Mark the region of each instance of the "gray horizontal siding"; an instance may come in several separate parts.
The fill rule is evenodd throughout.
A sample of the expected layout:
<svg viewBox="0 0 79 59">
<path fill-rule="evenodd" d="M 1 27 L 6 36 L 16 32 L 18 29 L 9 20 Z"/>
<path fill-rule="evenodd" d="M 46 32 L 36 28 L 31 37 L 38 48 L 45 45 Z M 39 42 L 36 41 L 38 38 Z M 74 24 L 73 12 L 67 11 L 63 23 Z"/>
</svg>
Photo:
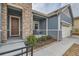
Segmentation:
<svg viewBox="0 0 79 59">
<path fill-rule="evenodd" d="M 72 20 L 71 15 L 68 7 L 67 9 L 62 12 L 61 15 L 61 20 L 63 20 L 69 23 L 72 23 Z"/>
<path fill-rule="evenodd" d="M 51 16 L 53 17 L 48 18 L 48 29 L 58 29 L 58 16 Z"/>
<path fill-rule="evenodd" d="M 61 20 L 63 20 L 69 23 L 72 23 L 72 21 L 71 17 L 69 17 L 66 15 L 62 13 L 61 16 Z"/>
<path fill-rule="evenodd" d="M 41 34 L 45 35 L 46 33 L 46 20 L 42 20 L 40 21 L 39 22 L 39 27 L 41 30 L 45 30 L 40 32 L 42 33 Z"/>
<path fill-rule="evenodd" d="M 62 31 L 59 31 L 59 40 L 63 39 L 62 38 Z"/>
<path fill-rule="evenodd" d="M 58 38 L 58 31 L 48 31 L 48 35 L 54 37 L 52 38 L 58 39 L 57 36 Z M 59 39 L 60 41 L 62 38 L 62 31 L 59 31 Z"/>
<path fill-rule="evenodd" d="M 59 32 L 55 31 L 48 31 L 48 35 L 53 37 L 53 38 L 57 39 L 57 33 Z"/>
<path fill-rule="evenodd" d="M 58 31 L 52 31 L 54 29 L 58 30 L 56 29 L 58 29 L 58 16 L 56 15 L 57 16 L 53 16 L 49 18 L 48 17 L 48 35 L 52 36 L 53 38 L 57 39 L 57 35 Z M 51 32 L 50 30 L 49 29 L 51 29 Z"/>
<path fill-rule="evenodd" d="M 46 20 L 40 20 L 39 23 L 40 29 L 46 29 Z"/>
</svg>

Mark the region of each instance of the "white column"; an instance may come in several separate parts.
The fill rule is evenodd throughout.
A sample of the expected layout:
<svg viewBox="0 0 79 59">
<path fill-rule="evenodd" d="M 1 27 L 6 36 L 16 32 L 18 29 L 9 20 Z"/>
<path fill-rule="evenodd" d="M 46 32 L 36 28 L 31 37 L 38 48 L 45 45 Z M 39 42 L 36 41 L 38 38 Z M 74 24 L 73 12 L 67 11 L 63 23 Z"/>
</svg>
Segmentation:
<svg viewBox="0 0 79 59">
<path fill-rule="evenodd" d="M 48 35 L 48 18 L 46 18 L 46 35 Z"/>
<path fill-rule="evenodd" d="M 59 30 L 60 32 L 60 14 L 58 14 L 58 31 L 57 40 L 58 42 L 60 40 L 59 36 L 60 36 Z"/>
</svg>

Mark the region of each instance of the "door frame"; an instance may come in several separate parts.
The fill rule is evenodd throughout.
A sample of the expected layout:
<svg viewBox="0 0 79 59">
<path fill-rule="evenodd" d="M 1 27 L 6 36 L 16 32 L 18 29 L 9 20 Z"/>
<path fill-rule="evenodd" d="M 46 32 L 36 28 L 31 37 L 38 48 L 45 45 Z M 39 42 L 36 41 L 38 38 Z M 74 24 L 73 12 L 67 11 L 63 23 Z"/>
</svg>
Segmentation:
<svg viewBox="0 0 79 59">
<path fill-rule="evenodd" d="M 21 27 L 20 22 L 20 18 L 21 17 L 17 16 L 10 15 L 9 19 L 9 23 L 10 25 L 9 24 L 10 30 L 9 35 L 12 36 L 20 36 L 20 25 Z M 19 35 L 12 35 L 11 32 L 11 22 L 12 18 L 11 20 L 12 17 L 18 18 L 19 22 Z"/>
</svg>

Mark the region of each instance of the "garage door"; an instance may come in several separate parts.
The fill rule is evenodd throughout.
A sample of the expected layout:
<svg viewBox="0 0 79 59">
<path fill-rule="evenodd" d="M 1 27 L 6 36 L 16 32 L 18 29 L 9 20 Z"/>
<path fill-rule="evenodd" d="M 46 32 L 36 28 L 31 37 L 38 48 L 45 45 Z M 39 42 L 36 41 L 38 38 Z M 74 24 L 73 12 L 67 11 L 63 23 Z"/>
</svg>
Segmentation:
<svg viewBox="0 0 79 59">
<path fill-rule="evenodd" d="M 66 27 L 68 26 L 62 26 L 62 38 L 63 38 L 67 37 L 71 35 L 71 26 Z"/>
</svg>

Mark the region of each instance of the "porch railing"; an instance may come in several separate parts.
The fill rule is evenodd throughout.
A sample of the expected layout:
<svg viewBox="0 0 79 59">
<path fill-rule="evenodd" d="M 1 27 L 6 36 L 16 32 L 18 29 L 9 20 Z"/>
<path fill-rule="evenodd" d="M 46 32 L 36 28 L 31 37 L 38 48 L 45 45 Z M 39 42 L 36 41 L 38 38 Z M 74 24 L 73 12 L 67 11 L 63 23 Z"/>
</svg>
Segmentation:
<svg viewBox="0 0 79 59">
<path fill-rule="evenodd" d="M 14 52 L 21 51 L 21 52 L 14 55 L 12 56 L 18 56 L 22 55 L 23 57 L 24 53 L 27 57 L 28 56 L 30 52 L 31 54 L 29 55 L 33 56 L 33 47 L 31 46 L 26 46 L 24 47 L 23 47 L 15 49 L 8 51 L 0 53 L 0 55 L 4 55 L 7 54 Z M 25 49 L 25 51 L 22 50 Z"/>
</svg>

